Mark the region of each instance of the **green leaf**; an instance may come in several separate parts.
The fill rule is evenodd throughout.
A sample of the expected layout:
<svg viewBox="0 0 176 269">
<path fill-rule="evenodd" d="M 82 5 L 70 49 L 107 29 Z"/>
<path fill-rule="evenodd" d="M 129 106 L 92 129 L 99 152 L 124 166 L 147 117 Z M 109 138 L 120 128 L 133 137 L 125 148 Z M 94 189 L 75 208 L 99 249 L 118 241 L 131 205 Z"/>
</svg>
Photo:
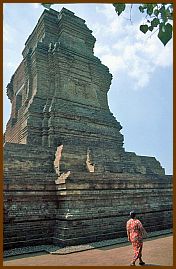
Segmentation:
<svg viewBox="0 0 176 269">
<path fill-rule="evenodd" d="M 148 25 L 140 25 L 140 30 L 145 34 L 148 30 Z"/>
<path fill-rule="evenodd" d="M 160 22 L 158 18 L 154 18 L 151 22 L 151 26 L 156 27 L 158 26 Z"/>
<path fill-rule="evenodd" d="M 169 23 L 166 24 L 166 25 L 163 23 L 161 23 L 159 27 L 159 30 L 158 37 L 164 45 L 165 46 L 169 41 L 172 37 L 172 25 Z"/>
<path fill-rule="evenodd" d="M 151 16 L 153 12 L 153 5 L 152 4 L 148 4 L 147 10 L 147 14 Z"/>
<path fill-rule="evenodd" d="M 166 9 L 166 13 L 167 19 L 173 20 L 173 12 L 171 11 L 169 7 Z"/>
<path fill-rule="evenodd" d="M 161 19 L 164 21 L 162 22 L 167 22 L 168 18 L 168 15 L 166 10 L 163 10 L 161 13 Z"/>
<path fill-rule="evenodd" d="M 157 16 L 159 15 L 159 10 L 157 9 L 154 10 L 154 15 Z"/>
<path fill-rule="evenodd" d="M 125 10 L 126 6 L 126 4 L 122 3 L 116 4 L 118 3 L 114 3 L 113 5 L 115 8 L 115 10 L 118 15 L 118 16 Z"/>
<path fill-rule="evenodd" d="M 153 31 L 154 26 L 153 28 L 153 26 L 149 26 L 148 29 L 151 31 Z"/>
<path fill-rule="evenodd" d="M 144 4 L 142 5 L 144 9 L 147 9 L 148 5 L 149 4 Z"/>
<path fill-rule="evenodd" d="M 141 13 L 144 13 L 144 7 L 143 6 L 139 6 L 139 9 Z"/>
<path fill-rule="evenodd" d="M 161 20 L 165 23 L 166 23 L 168 19 L 167 16 L 167 10 L 165 8 L 165 4 L 162 4 L 161 9 L 160 7 L 159 11 L 161 15 Z"/>
<path fill-rule="evenodd" d="M 46 3 L 41 3 L 41 6 L 42 4 L 45 8 L 50 9 L 50 8 L 52 4 Z"/>
<path fill-rule="evenodd" d="M 169 20 L 173 20 L 173 13 L 172 11 L 168 17 Z"/>
</svg>

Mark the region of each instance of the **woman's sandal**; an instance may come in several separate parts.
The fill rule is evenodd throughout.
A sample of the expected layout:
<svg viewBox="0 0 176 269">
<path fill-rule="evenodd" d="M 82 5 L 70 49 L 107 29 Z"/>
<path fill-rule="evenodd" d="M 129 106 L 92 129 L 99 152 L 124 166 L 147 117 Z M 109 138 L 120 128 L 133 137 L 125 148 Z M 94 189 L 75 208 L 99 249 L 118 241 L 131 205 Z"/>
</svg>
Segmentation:
<svg viewBox="0 0 176 269">
<path fill-rule="evenodd" d="M 135 266 L 135 264 L 136 263 L 132 262 L 131 261 L 130 266 Z"/>
</svg>

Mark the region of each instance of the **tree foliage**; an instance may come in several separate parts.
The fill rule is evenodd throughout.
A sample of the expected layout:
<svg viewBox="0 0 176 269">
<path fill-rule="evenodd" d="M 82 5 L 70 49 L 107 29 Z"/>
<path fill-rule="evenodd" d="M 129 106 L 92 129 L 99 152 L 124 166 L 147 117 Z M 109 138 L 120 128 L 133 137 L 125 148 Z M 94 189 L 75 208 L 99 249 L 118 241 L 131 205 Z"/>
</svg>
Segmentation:
<svg viewBox="0 0 176 269">
<path fill-rule="evenodd" d="M 138 8 L 139 8 L 139 12 L 144 13 L 146 21 L 145 24 L 140 25 L 140 29 L 144 34 L 150 31 L 152 32 L 153 30 L 158 31 L 158 37 L 163 44 L 164 46 L 171 40 L 173 28 L 171 23 L 169 22 L 173 21 L 173 4 L 164 3 L 160 4 L 150 3 L 152 4 L 140 4 Z M 126 4 L 124 3 L 114 3 L 113 5 L 118 16 L 126 9 Z"/>
</svg>

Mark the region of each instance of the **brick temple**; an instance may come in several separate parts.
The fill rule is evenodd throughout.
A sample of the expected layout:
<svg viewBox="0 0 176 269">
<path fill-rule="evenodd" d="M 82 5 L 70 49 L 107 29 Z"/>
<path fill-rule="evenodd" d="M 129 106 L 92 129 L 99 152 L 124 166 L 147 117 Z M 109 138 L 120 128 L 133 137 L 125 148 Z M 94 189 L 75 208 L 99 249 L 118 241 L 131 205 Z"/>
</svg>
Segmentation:
<svg viewBox="0 0 176 269">
<path fill-rule="evenodd" d="M 36 26 L 26 42 L 22 53 L 23 59 L 7 86 L 7 93 L 12 105 L 11 113 L 4 136 L 4 248 L 8 249 L 17 247 L 44 244 L 54 244 L 64 246 L 122 237 L 126 236 L 125 224 L 129 217 L 129 211 L 135 209 L 148 232 L 172 228 L 172 177 L 165 174 L 164 169 L 154 157 L 139 156 L 132 152 L 126 152 L 123 146 L 124 137 L 119 131 L 123 128 L 110 111 L 108 104 L 107 95 L 112 78 L 108 68 L 94 55 L 93 49 L 96 39 L 83 20 L 67 9 L 63 8 L 60 12 L 50 9 L 43 12 Z"/>
</svg>

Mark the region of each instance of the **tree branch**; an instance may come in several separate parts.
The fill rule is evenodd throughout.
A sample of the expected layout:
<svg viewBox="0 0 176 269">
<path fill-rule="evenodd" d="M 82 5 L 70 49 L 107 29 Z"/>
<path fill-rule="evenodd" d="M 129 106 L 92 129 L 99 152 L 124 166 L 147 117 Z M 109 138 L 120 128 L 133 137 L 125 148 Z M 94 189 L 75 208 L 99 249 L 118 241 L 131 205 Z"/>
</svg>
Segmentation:
<svg viewBox="0 0 176 269">
<path fill-rule="evenodd" d="M 131 4 L 130 7 L 130 21 L 132 25 L 132 20 L 131 17 L 133 16 L 131 16 L 133 4 Z"/>
<path fill-rule="evenodd" d="M 153 36 L 159 29 L 159 26 L 147 39 L 147 40 Z"/>
</svg>

